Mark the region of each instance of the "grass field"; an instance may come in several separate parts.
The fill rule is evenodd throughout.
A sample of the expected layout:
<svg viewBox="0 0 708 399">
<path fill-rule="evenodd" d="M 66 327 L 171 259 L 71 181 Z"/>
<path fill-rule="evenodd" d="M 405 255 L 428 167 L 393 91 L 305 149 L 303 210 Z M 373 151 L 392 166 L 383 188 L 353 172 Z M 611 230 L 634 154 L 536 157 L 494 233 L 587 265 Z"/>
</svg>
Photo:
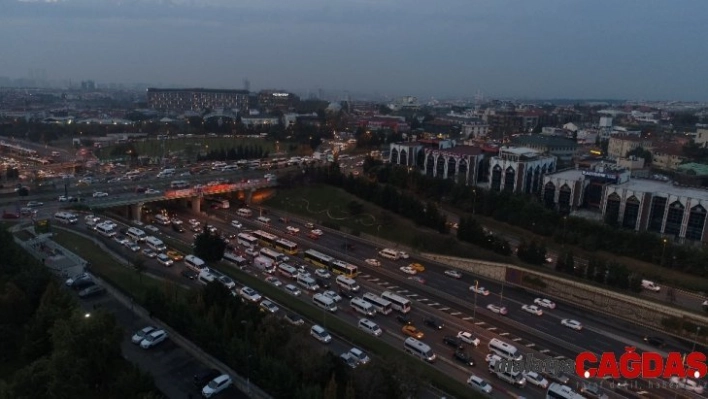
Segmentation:
<svg viewBox="0 0 708 399">
<path fill-rule="evenodd" d="M 132 144 L 140 156 L 158 157 L 163 155 L 163 143 L 164 145 L 164 155 L 179 155 L 183 154 L 189 157 L 194 157 L 201 152 L 208 152 L 214 150 L 228 150 L 234 147 L 243 146 L 259 146 L 270 154 L 276 153 L 275 142 L 252 138 L 202 137 L 199 138 L 181 138 L 165 140 L 153 140 L 137 141 Z M 101 153 L 103 158 L 111 158 L 110 154 L 113 146 L 107 146 L 102 149 Z M 279 151 L 287 151 L 289 147 L 287 143 L 278 144 Z"/>
</svg>

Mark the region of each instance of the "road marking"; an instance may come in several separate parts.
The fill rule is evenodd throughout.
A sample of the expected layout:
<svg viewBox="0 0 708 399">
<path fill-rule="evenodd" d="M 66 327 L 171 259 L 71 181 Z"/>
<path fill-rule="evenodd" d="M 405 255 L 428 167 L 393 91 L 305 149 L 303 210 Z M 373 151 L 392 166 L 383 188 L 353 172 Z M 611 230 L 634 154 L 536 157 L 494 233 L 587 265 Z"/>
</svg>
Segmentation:
<svg viewBox="0 0 708 399">
<path fill-rule="evenodd" d="M 409 292 L 408 290 L 400 290 L 395 292 L 399 293 L 397 294 L 403 294 Z"/>
<path fill-rule="evenodd" d="M 461 314 L 461 312 L 454 312 L 450 313 L 452 316 L 457 316 Z"/>
<path fill-rule="evenodd" d="M 498 335 L 502 336 L 507 336 L 510 334 L 507 332 L 503 332 Z"/>
<path fill-rule="evenodd" d="M 474 318 L 470 317 L 464 317 L 463 320 L 468 321 L 466 320 L 471 320 Z"/>
<path fill-rule="evenodd" d="M 426 298 L 421 298 L 417 300 L 421 302 L 425 302 L 430 301 Z"/>
<path fill-rule="evenodd" d="M 531 344 L 527 344 L 526 347 L 531 348 L 535 347 L 535 344 L 533 343 L 529 343 Z"/>
<path fill-rule="evenodd" d="M 512 341 L 517 342 L 521 341 L 522 339 L 518 337 L 513 339 L 512 340 Z"/>
<path fill-rule="evenodd" d="M 388 288 L 392 290 L 395 289 L 400 288 L 394 285 L 390 285 Z"/>
<path fill-rule="evenodd" d="M 441 311 L 446 311 L 450 309 L 451 308 L 445 307 L 438 309 Z"/>
<path fill-rule="evenodd" d="M 439 306 L 440 304 L 436 302 L 434 302 L 427 305 L 431 306 Z"/>
<path fill-rule="evenodd" d="M 413 297 L 417 297 L 420 295 L 416 294 L 409 294 L 406 296 L 413 298 Z"/>
<path fill-rule="evenodd" d="M 545 354 L 550 352 L 551 351 L 547 349 L 543 349 L 538 352 L 543 353 Z"/>
<path fill-rule="evenodd" d="M 371 282 L 375 282 L 379 281 L 379 278 L 372 278 L 374 279 L 370 279 L 367 281 Z"/>
<path fill-rule="evenodd" d="M 363 278 L 367 278 L 372 277 L 370 276 L 372 275 L 364 274 L 359 275 Z"/>
<path fill-rule="evenodd" d="M 562 360 L 566 358 L 563 356 L 556 356 L 555 359 L 558 360 Z"/>
<path fill-rule="evenodd" d="M 494 331 L 498 329 L 495 327 L 490 327 L 486 329 L 489 331 Z"/>
<path fill-rule="evenodd" d="M 485 322 L 481 321 L 477 322 L 475 322 L 475 324 L 480 326 L 486 324 Z"/>
</svg>

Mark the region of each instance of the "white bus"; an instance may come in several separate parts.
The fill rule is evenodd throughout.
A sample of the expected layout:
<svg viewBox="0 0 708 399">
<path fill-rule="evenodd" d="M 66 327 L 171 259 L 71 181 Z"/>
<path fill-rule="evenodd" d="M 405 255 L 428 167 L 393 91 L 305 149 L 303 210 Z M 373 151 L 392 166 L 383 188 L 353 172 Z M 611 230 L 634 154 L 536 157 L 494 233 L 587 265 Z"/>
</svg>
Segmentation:
<svg viewBox="0 0 708 399">
<path fill-rule="evenodd" d="M 252 211 L 249 209 L 245 208 L 241 208 L 237 210 L 237 215 L 243 217 L 250 218 L 252 215 Z"/>
<path fill-rule="evenodd" d="M 356 298 L 351 299 L 350 304 L 353 310 L 366 316 L 372 317 L 376 315 L 376 311 L 373 306 L 368 302 L 358 297 L 354 297 Z"/>
<path fill-rule="evenodd" d="M 111 225 L 103 224 L 103 223 L 95 226 L 95 230 L 100 234 L 107 237 L 112 237 L 116 235 L 116 233 L 113 226 Z"/>
<path fill-rule="evenodd" d="M 385 291 L 381 294 L 381 298 L 385 299 L 391 303 L 391 308 L 401 313 L 405 314 L 411 311 L 411 301 L 390 291 Z"/>
<path fill-rule="evenodd" d="M 144 242 L 147 236 L 145 232 L 142 230 L 135 227 L 132 227 L 127 230 L 126 235 L 130 238 L 135 241 Z"/>
<path fill-rule="evenodd" d="M 547 391 L 546 398 L 549 399 L 585 399 L 584 396 L 574 391 L 568 386 L 557 383 L 551 383 Z"/>
<path fill-rule="evenodd" d="M 260 255 L 267 258 L 272 260 L 273 262 L 278 264 L 283 262 L 287 262 L 289 259 L 288 257 L 278 252 L 268 248 L 261 248 L 260 253 Z"/>
<path fill-rule="evenodd" d="M 313 302 L 315 305 L 328 311 L 334 313 L 336 312 L 338 308 L 334 301 L 330 298 L 322 294 L 317 293 L 313 297 Z"/>
<path fill-rule="evenodd" d="M 285 263 L 281 263 L 277 268 L 279 273 L 285 277 L 292 278 L 296 278 L 298 274 L 298 272 L 296 268 L 292 266 Z"/>
<path fill-rule="evenodd" d="M 190 254 L 184 257 L 184 261 L 187 267 L 197 272 L 209 271 L 209 270 L 204 261 L 198 257 Z"/>
<path fill-rule="evenodd" d="M 166 247 L 162 240 L 159 239 L 153 236 L 150 236 L 146 237 L 145 242 L 148 246 L 149 247 L 155 251 L 160 252 L 165 251 Z"/>
<path fill-rule="evenodd" d="M 489 341 L 488 347 L 491 352 L 498 355 L 503 358 L 513 360 L 521 361 L 523 357 L 515 346 L 511 345 L 496 338 L 494 338 Z"/>
<path fill-rule="evenodd" d="M 75 214 L 68 212 L 57 212 L 54 216 L 55 219 L 60 222 L 66 224 L 75 224 L 78 222 L 78 218 Z"/>
<path fill-rule="evenodd" d="M 359 292 L 360 287 L 357 282 L 353 279 L 341 275 L 336 277 L 336 283 L 339 288 L 348 291 L 355 292 Z"/>
<path fill-rule="evenodd" d="M 362 298 L 373 306 L 377 313 L 380 313 L 385 315 L 390 314 L 392 310 L 391 307 L 391 302 L 388 301 L 374 294 L 370 293 L 365 293 Z"/>
<path fill-rule="evenodd" d="M 243 246 L 243 247 L 252 249 L 256 247 L 258 243 L 258 239 L 249 234 L 245 233 L 239 233 L 237 236 L 237 244 Z"/>
<path fill-rule="evenodd" d="M 404 342 L 404 350 L 408 353 L 419 358 L 431 363 L 436 360 L 436 355 L 433 351 L 431 347 L 409 336 Z"/>
<path fill-rule="evenodd" d="M 307 290 L 312 291 L 316 291 L 320 288 L 316 282 L 313 278 L 300 274 L 299 274 L 297 278 L 297 283 L 302 287 Z"/>
<path fill-rule="evenodd" d="M 384 248 L 383 250 L 379 251 L 379 255 L 385 258 L 393 260 L 397 260 L 401 257 L 398 251 L 388 248 Z"/>
<path fill-rule="evenodd" d="M 190 186 L 188 182 L 183 180 L 179 180 L 175 181 L 172 181 L 170 185 L 171 188 L 174 189 L 182 189 L 189 188 Z M 164 173 L 166 171 L 164 171 L 160 173 Z"/>
</svg>

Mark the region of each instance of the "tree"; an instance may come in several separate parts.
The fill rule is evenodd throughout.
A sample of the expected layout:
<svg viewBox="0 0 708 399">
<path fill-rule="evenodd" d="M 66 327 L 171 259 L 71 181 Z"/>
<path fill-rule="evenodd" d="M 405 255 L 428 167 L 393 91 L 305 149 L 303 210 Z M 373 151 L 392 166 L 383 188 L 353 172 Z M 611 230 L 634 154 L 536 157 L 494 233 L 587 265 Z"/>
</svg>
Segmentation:
<svg viewBox="0 0 708 399">
<path fill-rule="evenodd" d="M 355 216 L 359 215 L 362 213 L 363 209 L 363 204 L 357 201 L 351 200 L 347 205 L 348 210 L 350 214 L 350 215 Z"/>
<path fill-rule="evenodd" d="M 196 237 L 194 244 L 194 252 L 196 256 L 207 262 L 216 262 L 222 259 L 226 246 L 226 242 L 220 237 L 209 232 L 205 226 L 203 232 Z"/>
<path fill-rule="evenodd" d="M 333 373 L 326 387 L 325 388 L 323 395 L 323 399 L 337 399 L 338 397 L 338 386 L 334 375 Z"/>
</svg>

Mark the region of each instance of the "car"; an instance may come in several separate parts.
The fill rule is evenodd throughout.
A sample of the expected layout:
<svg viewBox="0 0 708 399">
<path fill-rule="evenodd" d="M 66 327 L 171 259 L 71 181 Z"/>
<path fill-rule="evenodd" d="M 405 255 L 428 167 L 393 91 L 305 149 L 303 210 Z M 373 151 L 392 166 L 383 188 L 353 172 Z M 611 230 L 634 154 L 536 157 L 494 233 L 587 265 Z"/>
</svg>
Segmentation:
<svg viewBox="0 0 708 399">
<path fill-rule="evenodd" d="M 151 249 L 149 248 L 145 248 L 141 251 L 143 255 L 149 258 L 155 258 L 157 255 L 157 253 Z"/>
<path fill-rule="evenodd" d="M 141 248 L 140 247 L 137 243 L 133 242 L 130 242 L 126 244 L 126 247 L 133 252 L 139 252 Z"/>
<path fill-rule="evenodd" d="M 557 305 L 553 302 L 547 299 L 543 298 L 537 298 L 534 300 L 534 304 L 535 304 L 542 307 L 550 309 L 555 309 Z"/>
<path fill-rule="evenodd" d="M 603 378 L 602 383 L 603 384 L 611 389 L 620 388 L 628 388 L 629 386 L 629 382 L 615 379 L 611 376 L 607 376 Z"/>
<path fill-rule="evenodd" d="M 319 235 L 312 233 L 310 233 L 306 236 L 309 238 L 314 240 L 318 240 L 319 239 Z"/>
<path fill-rule="evenodd" d="M 693 392 L 699 395 L 702 395 L 704 391 L 704 386 L 700 383 L 695 380 L 688 378 L 681 378 L 674 376 L 669 379 L 672 385 L 676 387 L 682 389 Z"/>
<path fill-rule="evenodd" d="M 305 227 L 309 229 L 314 229 L 314 224 L 310 222 L 306 222 L 308 223 L 305 223 Z"/>
<path fill-rule="evenodd" d="M 262 298 L 262 297 L 258 292 L 251 288 L 246 286 L 245 286 L 240 289 L 239 294 L 243 299 L 252 302 L 259 302 Z"/>
<path fill-rule="evenodd" d="M 413 263 L 409 264 L 409 267 L 415 270 L 416 272 L 421 273 L 425 271 L 425 267 L 422 264 L 418 263 Z"/>
<path fill-rule="evenodd" d="M 343 298 L 349 299 L 353 299 L 355 296 L 355 295 L 352 291 L 348 290 L 341 290 L 340 288 L 339 293 Z"/>
<path fill-rule="evenodd" d="M 462 278 L 462 273 L 456 270 L 446 270 L 444 273 L 445 275 L 453 278 L 460 279 Z"/>
<path fill-rule="evenodd" d="M 444 336 L 443 339 L 443 343 L 449 346 L 453 347 L 457 349 L 461 349 L 465 348 L 461 340 L 455 336 Z"/>
<path fill-rule="evenodd" d="M 529 383 L 543 389 L 548 389 L 549 381 L 541 375 L 536 372 L 529 371 L 522 373 L 528 383 Z"/>
<path fill-rule="evenodd" d="M 501 315 L 506 315 L 508 312 L 507 308 L 505 307 L 492 304 L 488 304 L 486 308 L 494 313 Z"/>
<path fill-rule="evenodd" d="M 172 223 L 171 226 L 172 230 L 178 233 L 184 233 L 185 231 L 181 224 Z"/>
<path fill-rule="evenodd" d="M 403 251 L 399 251 L 399 257 L 402 259 L 407 259 L 409 258 L 409 254 L 408 253 Z"/>
<path fill-rule="evenodd" d="M 659 348 L 666 346 L 665 340 L 659 337 L 651 336 L 646 336 L 645 338 L 644 336 L 644 341 L 649 344 L 656 347 L 661 347 Z"/>
<path fill-rule="evenodd" d="M 209 398 L 225 390 L 231 386 L 232 382 L 231 377 L 225 374 L 223 374 L 210 381 L 207 385 L 203 387 L 202 392 L 202 397 Z"/>
<path fill-rule="evenodd" d="M 315 280 L 318 287 L 325 289 L 329 289 L 331 286 L 329 280 L 324 279 L 320 278 L 316 278 Z"/>
<path fill-rule="evenodd" d="M 279 309 L 279 307 L 269 300 L 264 300 L 259 304 L 261 311 L 262 311 L 273 314 L 277 312 Z"/>
<path fill-rule="evenodd" d="M 331 275 L 327 270 L 323 269 L 318 269 L 314 272 L 316 276 L 324 279 L 328 279 L 331 278 Z"/>
<path fill-rule="evenodd" d="M 198 220 L 191 218 L 193 219 L 189 219 L 188 222 L 192 227 L 196 226 L 200 226 L 201 222 L 198 221 Z"/>
<path fill-rule="evenodd" d="M 580 390 L 581 394 L 582 394 L 586 397 L 603 399 L 607 399 L 609 397 L 605 394 L 604 394 L 597 383 L 585 383 Z"/>
<path fill-rule="evenodd" d="M 475 293 L 480 295 L 487 296 L 490 294 L 489 290 L 484 287 L 480 286 L 476 286 L 474 285 L 469 287 L 469 290 Z"/>
<path fill-rule="evenodd" d="M 81 279 L 90 279 L 90 277 L 88 273 L 83 273 L 79 274 L 69 278 L 65 281 L 65 285 L 68 287 L 72 287 L 72 286 L 76 280 L 77 281 Z"/>
<path fill-rule="evenodd" d="M 461 341 L 471 345 L 474 345 L 475 347 L 479 346 L 481 342 L 479 338 L 475 336 L 471 333 L 466 331 L 459 331 L 457 335 L 457 336 Z"/>
<path fill-rule="evenodd" d="M 407 314 L 400 314 L 396 316 L 396 320 L 401 324 L 405 325 L 413 323 L 412 322 L 412 318 Z"/>
<path fill-rule="evenodd" d="M 399 268 L 399 270 L 407 274 L 413 275 L 417 274 L 417 271 L 409 266 L 403 266 Z"/>
<path fill-rule="evenodd" d="M 304 324 L 304 320 L 299 315 L 292 313 L 290 313 L 285 316 L 285 319 L 288 323 L 299 326 Z"/>
<path fill-rule="evenodd" d="M 310 233 L 315 235 L 317 236 L 321 236 L 323 235 L 323 231 L 319 229 L 314 229 L 313 231 L 312 229 Z"/>
<path fill-rule="evenodd" d="M 63 196 L 59 196 L 58 199 L 59 202 L 73 202 L 71 201 L 75 198 L 74 197 L 68 196 L 61 195 Z"/>
<path fill-rule="evenodd" d="M 432 317 L 427 317 L 423 320 L 425 325 L 434 329 L 441 330 L 443 329 L 444 325 L 442 321 L 436 318 Z"/>
<path fill-rule="evenodd" d="M 322 343 L 328 344 L 332 341 L 332 337 L 331 336 L 324 328 L 318 325 L 313 325 L 311 329 L 310 330 L 310 335 Z"/>
<path fill-rule="evenodd" d="M 165 341 L 168 337 L 167 331 L 161 330 L 156 330 L 152 332 L 145 336 L 145 337 L 140 343 L 141 348 L 148 349 L 157 345 Z"/>
<path fill-rule="evenodd" d="M 29 201 L 26 206 L 30 208 L 36 207 L 40 207 L 44 205 L 44 203 L 43 202 L 35 201 Z"/>
<path fill-rule="evenodd" d="M 702 303 L 702 307 L 704 308 L 708 308 L 708 300 L 706 300 Z"/>
<path fill-rule="evenodd" d="M 487 394 L 491 394 L 493 389 L 491 384 L 482 378 L 473 374 L 467 379 L 467 384 L 474 389 L 480 392 Z"/>
<path fill-rule="evenodd" d="M 497 362 L 501 361 L 501 357 L 498 355 L 492 353 L 488 353 L 485 357 L 485 361 L 486 363 L 490 363 L 492 360 L 496 360 L 494 361 Z"/>
<path fill-rule="evenodd" d="M 475 364 L 473 359 L 469 354 L 465 352 L 460 350 L 456 350 L 453 355 L 453 358 L 458 361 L 467 366 L 473 367 Z"/>
<path fill-rule="evenodd" d="M 196 373 L 193 377 L 193 384 L 197 387 L 201 388 L 208 384 L 212 380 L 222 374 L 219 370 L 215 369 L 203 369 Z"/>
<path fill-rule="evenodd" d="M 301 295 L 301 291 L 295 286 L 292 284 L 288 284 L 284 287 L 285 291 L 286 291 L 292 295 L 296 296 L 300 296 Z"/>
<path fill-rule="evenodd" d="M 369 356 L 363 351 L 362 350 L 355 347 L 352 347 L 349 352 L 349 354 L 353 356 L 357 360 L 359 364 L 364 365 L 368 364 L 371 360 Z"/>
<path fill-rule="evenodd" d="M 419 276 L 412 276 L 407 279 L 409 279 L 415 281 L 421 284 L 425 284 L 426 280 L 423 278 Z"/>
<path fill-rule="evenodd" d="M 122 235 L 115 235 L 113 238 L 114 241 L 121 245 L 126 245 L 130 240 L 126 237 Z"/>
<path fill-rule="evenodd" d="M 248 255 L 252 257 L 256 257 L 260 254 L 259 253 L 257 248 L 248 248 L 243 252 Z"/>
<path fill-rule="evenodd" d="M 329 290 L 325 291 L 322 294 L 329 298 L 338 303 L 342 301 L 342 297 L 340 295 L 333 291 Z"/>
<path fill-rule="evenodd" d="M 185 277 L 191 280 L 195 280 L 198 276 L 198 273 L 190 269 L 183 269 L 180 274 L 184 277 Z"/>
<path fill-rule="evenodd" d="M 311 277 L 311 274 L 309 269 L 304 265 L 299 265 L 297 268 L 298 275 L 300 276 L 307 277 Z"/>
<path fill-rule="evenodd" d="M 404 334 L 417 339 L 423 339 L 424 337 L 424 333 L 416 328 L 413 324 L 407 324 L 402 327 L 402 330 L 403 334 Z"/>
<path fill-rule="evenodd" d="M 300 229 L 292 226 L 287 226 L 286 229 L 287 233 L 293 235 L 297 235 L 300 231 Z"/>
<path fill-rule="evenodd" d="M 140 330 L 135 333 L 131 338 L 131 342 L 135 344 L 139 344 L 146 337 L 152 332 L 157 330 L 155 327 L 151 326 L 147 326 Z"/>
<path fill-rule="evenodd" d="M 74 282 L 71 286 L 72 289 L 79 292 L 84 290 L 95 285 L 95 282 L 89 277 L 85 278 L 82 278 L 75 281 Z"/>
<path fill-rule="evenodd" d="M 236 286 L 235 282 L 229 277 L 225 275 L 222 275 L 218 277 L 218 281 L 222 283 L 226 288 L 230 290 L 235 288 Z"/>
<path fill-rule="evenodd" d="M 93 195 L 94 198 L 103 197 L 107 197 L 108 195 L 108 193 L 104 192 L 94 192 Z"/>
<path fill-rule="evenodd" d="M 534 305 L 522 305 L 522 310 L 526 311 L 527 312 L 538 316 L 542 316 L 543 315 L 543 311 L 538 306 Z"/>
<path fill-rule="evenodd" d="M 241 224 L 238 220 L 232 220 L 231 222 L 231 226 L 237 229 L 239 229 L 243 228 L 242 222 Z"/>
<path fill-rule="evenodd" d="M 381 266 L 381 262 L 379 260 L 370 258 L 365 260 L 365 263 L 370 266 L 379 267 Z"/>
<path fill-rule="evenodd" d="M 561 321 L 561 325 L 572 329 L 577 331 L 581 331 L 583 328 L 581 323 L 575 320 L 571 319 L 562 319 Z"/>
<path fill-rule="evenodd" d="M 156 226 L 152 225 L 147 225 L 146 227 L 145 225 L 145 230 L 147 230 L 153 233 L 158 233 L 161 231 Z"/>
<path fill-rule="evenodd" d="M 175 262 L 166 255 L 167 254 L 159 253 L 156 258 L 159 263 L 166 267 L 171 267 L 174 263 Z"/>
<path fill-rule="evenodd" d="M 150 188 L 147 188 L 144 192 L 144 194 L 149 195 L 156 195 L 161 193 L 161 191 L 159 190 L 154 189 Z"/>
<path fill-rule="evenodd" d="M 266 278 L 265 281 L 277 287 L 279 287 L 283 284 L 282 283 L 278 278 L 271 276 L 270 276 Z"/>
<path fill-rule="evenodd" d="M 359 366 L 359 362 L 355 356 L 348 352 L 347 352 L 340 354 L 340 360 L 341 358 L 344 363 L 344 364 L 353 369 Z"/>
</svg>

